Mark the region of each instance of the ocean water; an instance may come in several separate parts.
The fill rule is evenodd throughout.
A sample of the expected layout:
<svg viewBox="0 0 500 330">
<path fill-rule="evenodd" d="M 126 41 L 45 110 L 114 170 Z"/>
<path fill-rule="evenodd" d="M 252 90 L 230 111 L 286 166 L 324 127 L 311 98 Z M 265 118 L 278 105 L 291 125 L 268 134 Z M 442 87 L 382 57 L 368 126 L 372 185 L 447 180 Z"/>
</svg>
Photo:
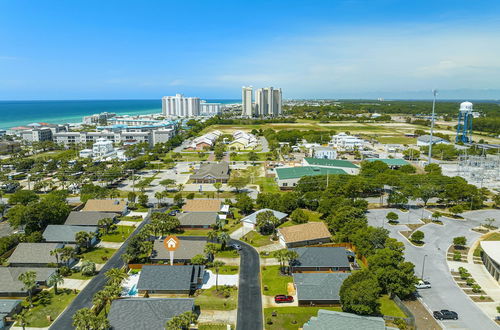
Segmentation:
<svg viewBox="0 0 500 330">
<path fill-rule="evenodd" d="M 58 124 L 81 122 L 83 116 L 104 112 L 109 112 L 121 115 L 133 115 L 157 113 L 161 113 L 161 99 L 153 100 L 62 100 L 32 101 L 0 101 L 0 129 L 6 129 L 17 126 L 21 126 L 36 122 L 42 122 Z M 216 99 L 206 101 L 226 104 L 242 102 L 240 100 Z"/>
</svg>

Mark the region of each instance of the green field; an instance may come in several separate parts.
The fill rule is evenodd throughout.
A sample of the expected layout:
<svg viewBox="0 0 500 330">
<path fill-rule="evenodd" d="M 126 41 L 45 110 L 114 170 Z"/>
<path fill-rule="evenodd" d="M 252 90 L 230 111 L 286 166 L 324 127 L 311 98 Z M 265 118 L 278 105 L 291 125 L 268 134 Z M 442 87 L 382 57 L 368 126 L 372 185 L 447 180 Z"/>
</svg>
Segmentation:
<svg viewBox="0 0 500 330">
<path fill-rule="evenodd" d="M 287 287 L 289 282 L 293 282 L 292 276 L 284 276 L 280 274 L 279 266 L 261 266 L 262 285 L 263 295 L 274 296 L 280 294 L 287 294 Z"/>
<path fill-rule="evenodd" d="M 111 242 L 124 242 L 136 228 L 133 226 L 129 226 L 117 225 L 117 227 L 114 231 L 104 235 L 101 238 L 102 241 Z"/>
<path fill-rule="evenodd" d="M 388 295 L 382 295 L 378 300 L 381 305 L 380 306 L 380 311 L 383 315 L 406 318 L 406 316 L 401 310 Z"/>
<path fill-rule="evenodd" d="M 93 262 L 97 264 L 102 264 L 106 263 L 109 258 L 116 252 L 116 249 L 106 248 L 94 248 L 94 249 L 88 252 L 86 252 L 81 255 L 84 260 L 87 260 Z"/>
<path fill-rule="evenodd" d="M 264 308 L 264 315 L 265 329 L 272 330 L 280 330 L 284 329 L 289 330 L 295 330 L 300 328 L 313 316 L 317 316 L 318 310 L 322 309 L 326 310 L 341 311 L 341 307 L 273 307 L 273 308 Z M 272 316 L 272 312 L 276 312 L 277 316 Z M 268 324 L 268 320 L 272 322 L 272 324 Z"/>
</svg>

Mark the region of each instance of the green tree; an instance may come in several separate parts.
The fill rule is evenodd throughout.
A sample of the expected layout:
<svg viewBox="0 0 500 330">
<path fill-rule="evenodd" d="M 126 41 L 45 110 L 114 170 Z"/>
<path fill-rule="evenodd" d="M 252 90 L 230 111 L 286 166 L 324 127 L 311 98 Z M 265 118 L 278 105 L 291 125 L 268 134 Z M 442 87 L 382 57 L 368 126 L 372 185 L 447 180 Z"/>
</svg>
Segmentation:
<svg viewBox="0 0 500 330">
<path fill-rule="evenodd" d="M 18 190 L 11 195 L 10 196 L 8 200 L 8 203 L 12 205 L 20 204 L 23 205 L 27 205 L 31 202 L 39 200 L 39 196 L 33 191 L 29 190 L 23 190 Z"/>
<path fill-rule="evenodd" d="M 442 215 L 439 211 L 434 211 L 432 215 L 433 221 L 438 221 L 439 219 Z"/>
<path fill-rule="evenodd" d="M 225 263 L 219 260 L 216 260 L 211 263 L 211 267 L 213 267 L 215 271 L 216 275 L 216 291 L 218 291 L 218 277 L 220 268 L 225 265 Z"/>
<path fill-rule="evenodd" d="M 424 168 L 425 172 L 429 174 L 437 174 L 441 175 L 442 172 L 441 169 L 440 165 L 435 163 L 433 163 L 426 165 Z"/>
<path fill-rule="evenodd" d="M 389 223 L 397 223 L 399 218 L 399 216 L 394 212 L 389 212 L 388 214 L 387 212 L 386 219 L 387 219 Z"/>
<path fill-rule="evenodd" d="M 453 215 L 457 216 L 464 211 L 463 206 L 461 205 L 455 205 L 451 207 L 450 206 L 449 210 Z"/>
<path fill-rule="evenodd" d="M 73 321 L 72 325 L 78 330 L 106 330 L 110 328 L 109 322 L 105 316 L 97 315 L 88 308 L 82 308 L 75 313 L 72 317 Z"/>
<path fill-rule="evenodd" d="M 58 272 L 55 272 L 48 278 L 47 283 L 48 285 L 54 287 L 54 292 L 57 296 L 58 292 L 58 285 L 62 285 L 64 283 L 64 279 L 62 275 Z"/>
<path fill-rule="evenodd" d="M 255 164 L 255 163 L 259 158 L 257 154 L 254 152 L 252 151 L 248 153 L 248 159 Z"/>
<path fill-rule="evenodd" d="M 176 182 L 175 180 L 171 179 L 165 179 L 159 182 L 166 190 L 167 190 L 172 187 L 175 186 Z"/>
<path fill-rule="evenodd" d="M 179 207 L 180 207 L 184 204 L 184 200 L 181 193 L 177 193 L 176 195 L 175 193 L 173 200 L 174 204 L 178 206 Z"/>
<path fill-rule="evenodd" d="M 30 316 L 29 312 L 25 309 L 14 315 L 14 318 L 17 322 L 22 328 L 24 330 L 25 330 L 26 325 L 28 324 L 28 320 Z"/>
<path fill-rule="evenodd" d="M 120 286 L 123 281 L 128 278 L 128 274 L 122 269 L 114 268 L 112 268 L 105 273 L 105 277 L 108 279 L 108 283 L 109 285 Z"/>
<path fill-rule="evenodd" d="M 248 214 L 251 213 L 254 207 L 253 201 L 248 195 L 244 194 L 238 194 L 236 197 L 236 202 L 235 206 L 244 214 Z"/>
<path fill-rule="evenodd" d="M 339 292 L 340 300 L 343 311 L 362 315 L 374 315 L 379 313 L 380 304 L 378 303 L 378 299 L 381 292 L 381 289 L 374 275 L 368 270 L 363 270 L 354 273 L 344 280 Z"/>
<path fill-rule="evenodd" d="M 306 223 L 309 221 L 309 217 L 308 216 L 304 210 L 297 208 L 291 213 L 290 218 L 294 223 L 301 224 Z"/>
<path fill-rule="evenodd" d="M 196 323 L 197 315 L 192 312 L 185 312 L 185 313 L 175 316 L 168 321 L 165 326 L 167 330 L 189 329 L 187 328 L 189 328 L 191 324 Z"/>
<path fill-rule="evenodd" d="M 205 256 L 201 254 L 198 254 L 191 258 L 191 262 L 189 262 L 193 265 L 202 265 L 206 264 L 207 260 Z"/>
<path fill-rule="evenodd" d="M 36 277 L 36 272 L 34 271 L 28 271 L 19 275 L 18 280 L 23 283 L 23 290 L 27 290 L 28 294 L 28 300 L 31 308 L 32 306 L 33 308 L 33 302 L 32 297 L 33 291 L 36 287 L 37 286 Z"/>
<path fill-rule="evenodd" d="M 275 217 L 273 212 L 269 210 L 267 210 L 257 214 L 256 219 L 256 225 L 259 231 L 263 234 L 267 234 L 274 233 L 276 227 L 280 224 L 280 220 L 279 219 Z"/>
<path fill-rule="evenodd" d="M 141 194 L 140 196 L 139 194 L 138 200 L 139 204 L 143 207 L 147 207 L 148 205 L 149 198 L 148 197 L 146 194 Z"/>
<path fill-rule="evenodd" d="M 215 182 L 213 185 L 217 192 L 217 195 L 219 199 L 219 195 L 222 185 L 222 183 L 220 182 Z"/>
<path fill-rule="evenodd" d="M 240 175 L 232 175 L 228 181 L 228 186 L 233 187 L 236 191 L 238 194 L 242 188 L 246 187 L 246 186 L 250 181 L 249 177 L 247 177 Z"/>
<path fill-rule="evenodd" d="M 86 250 L 87 250 L 90 248 L 90 244 L 94 236 L 89 232 L 84 231 L 80 231 L 75 234 L 75 239 L 78 245 Z"/>
<path fill-rule="evenodd" d="M 425 236 L 423 232 L 419 230 L 418 230 L 414 232 L 413 233 L 411 236 L 411 240 L 417 242 L 422 242 Z"/>
<path fill-rule="evenodd" d="M 89 276 L 94 275 L 96 271 L 96 264 L 88 260 L 83 260 L 81 266 L 80 265 L 80 270 L 83 276 L 84 275 Z"/>
<path fill-rule="evenodd" d="M 212 243 L 207 243 L 204 249 L 204 253 L 206 253 L 210 260 L 213 260 L 215 255 L 219 250 L 219 248 L 216 244 Z"/>
<path fill-rule="evenodd" d="M 105 218 L 98 220 L 98 226 L 104 229 L 106 236 L 110 231 L 113 226 L 114 226 L 114 222 L 112 218 Z"/>
<path fill-rule="evenodd" d="M 465 236 L 460 236 L 458 237 L 454 237 L 453 239 L 453 243 L 456 248 L 458 248 L 462 249 L 466 246 L 467 242 L 467 240 Z"/>
<path fill-rule="evenodd" d="M 136 202 L 137 194 L 134 192 L 128 192 L 127 197 L 127 198 L 130 203 L 134 203 Z"/>
<path fill-rule="evenodd" d="M 225 250 L 225 249 L 231 238 L 227 232 L 220 232 L 217 237 L 217 239 L 221 244 L 221 250 Z"/>
</svg>

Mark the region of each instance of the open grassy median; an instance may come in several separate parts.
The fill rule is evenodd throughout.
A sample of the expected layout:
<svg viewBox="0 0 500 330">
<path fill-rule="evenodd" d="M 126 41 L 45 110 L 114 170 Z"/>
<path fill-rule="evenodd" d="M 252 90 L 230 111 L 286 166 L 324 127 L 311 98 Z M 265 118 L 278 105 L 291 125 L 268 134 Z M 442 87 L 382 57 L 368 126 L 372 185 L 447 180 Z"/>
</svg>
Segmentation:
<svg viewBox="0 0 500 330">
<path fill-rule="evenodd" d="M 270 308 L 264 308 L 264 321 L 265 329 L 273 330 L 284 329 L 296 330 L 297 329 L 302 328 L 303 324 L 309 320 L 312 316 L 316 316 L 319 309 L 331 310 L 336 311 L 341 311 L 341 307 L 274 307 Z M 272 312 L 276 312 L 276 316 L 272 316 Z M 271 324 L 267 323 L 271 320 Z"/>
<path fill-rule="evenodd" d="M 43 291 L 34 297 L 34 307 L 28 312 L 27 327 L 46 327 L 50 326 L 52 322 L 47 319 L 47 316 L 50 316 L 51 320 L 55 320 L 59 315 L 71 302 L 77 295 L 73 290 L 65 289 L 59 289 L 57 295 L 54 294 L 54 289 Z"/>
<path fill-rule="evenodd" d="M 118 225 L 116 229 L 115 230 L 104 235 L 101 238 L 102 241 L 111 242 L 124 242 L 136 228 L 134 227 L 136 226 L 128 226 Z"/>
<path fill-rule="evenodd" d="M 223 286 L 219 286 L 219 292 L 217 292 L 215 287 L 208 289 L 202 290 L 201 294 L 195 298 L 195 305 L 199 305 L 201 310 L 232 310 L 237 308 L 238 294 L 238 290 L 233 287 L 226 289 L 231 294 L 228 298 L 224 294 Z"/>
<path fill-rule="evenodd" d="M 285 276 L 280 274 L 279 266 L 261 266 L 262 281 L 263 293 L 264 295 L 273 296 L 280 294 L 287 294 L 287 287 L 289 282 L 293 282 L 292 276 Z"/>
<path fill-rule="evenodd" d="M 82 254 L 81 255 L 84 260 L 87 260 L 93 262 L 97 264 L 103 264 L 107 262 L 116 251 L 116 249 L 106 248 L 95 248 L 91 250 Z"/>
</svg>

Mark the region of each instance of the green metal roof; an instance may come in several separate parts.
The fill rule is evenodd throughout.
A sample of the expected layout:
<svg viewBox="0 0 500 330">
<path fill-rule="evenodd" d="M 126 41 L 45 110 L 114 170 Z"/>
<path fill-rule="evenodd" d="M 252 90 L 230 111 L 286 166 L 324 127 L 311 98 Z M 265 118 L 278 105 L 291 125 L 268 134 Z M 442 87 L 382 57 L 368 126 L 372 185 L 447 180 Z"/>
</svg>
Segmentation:
<svg viewBox="0 0 500 330">
<path fill-rule="evenodd" d="M 275 169 L 279 180 L 291 179 L 300 178 L 304 176 L 326 175 L 329 174 L 348 174 L 344 170 L 340 169 L 332 168 L 328 168 L 309 166 L 304 166 L 300 167 L 280 168 Z"/>
<path fill-rule="evenodd" d="M 352 168 L 358 168 L 358 166 L 348 161 L 344 160 L 340 160 L 334 159 L 336 160 L 317 158 L 311 158 L 307 157 L 305 158 L 304 158 L 308 164 L 314 166 L 314 165 L 321 166 L 339 167 Z"/>
<path fill-rule="evenodd" d="M 387 158 L 389 159 L 368 158 L 370 159 L 366 159 L 366 161 L 373 162 L 375 161 L 379 161 L 383 162 L 389 166 L 402 166 L 410 164 L 405 160 L 403 159 L 393 159 Z"/>
</svg>

